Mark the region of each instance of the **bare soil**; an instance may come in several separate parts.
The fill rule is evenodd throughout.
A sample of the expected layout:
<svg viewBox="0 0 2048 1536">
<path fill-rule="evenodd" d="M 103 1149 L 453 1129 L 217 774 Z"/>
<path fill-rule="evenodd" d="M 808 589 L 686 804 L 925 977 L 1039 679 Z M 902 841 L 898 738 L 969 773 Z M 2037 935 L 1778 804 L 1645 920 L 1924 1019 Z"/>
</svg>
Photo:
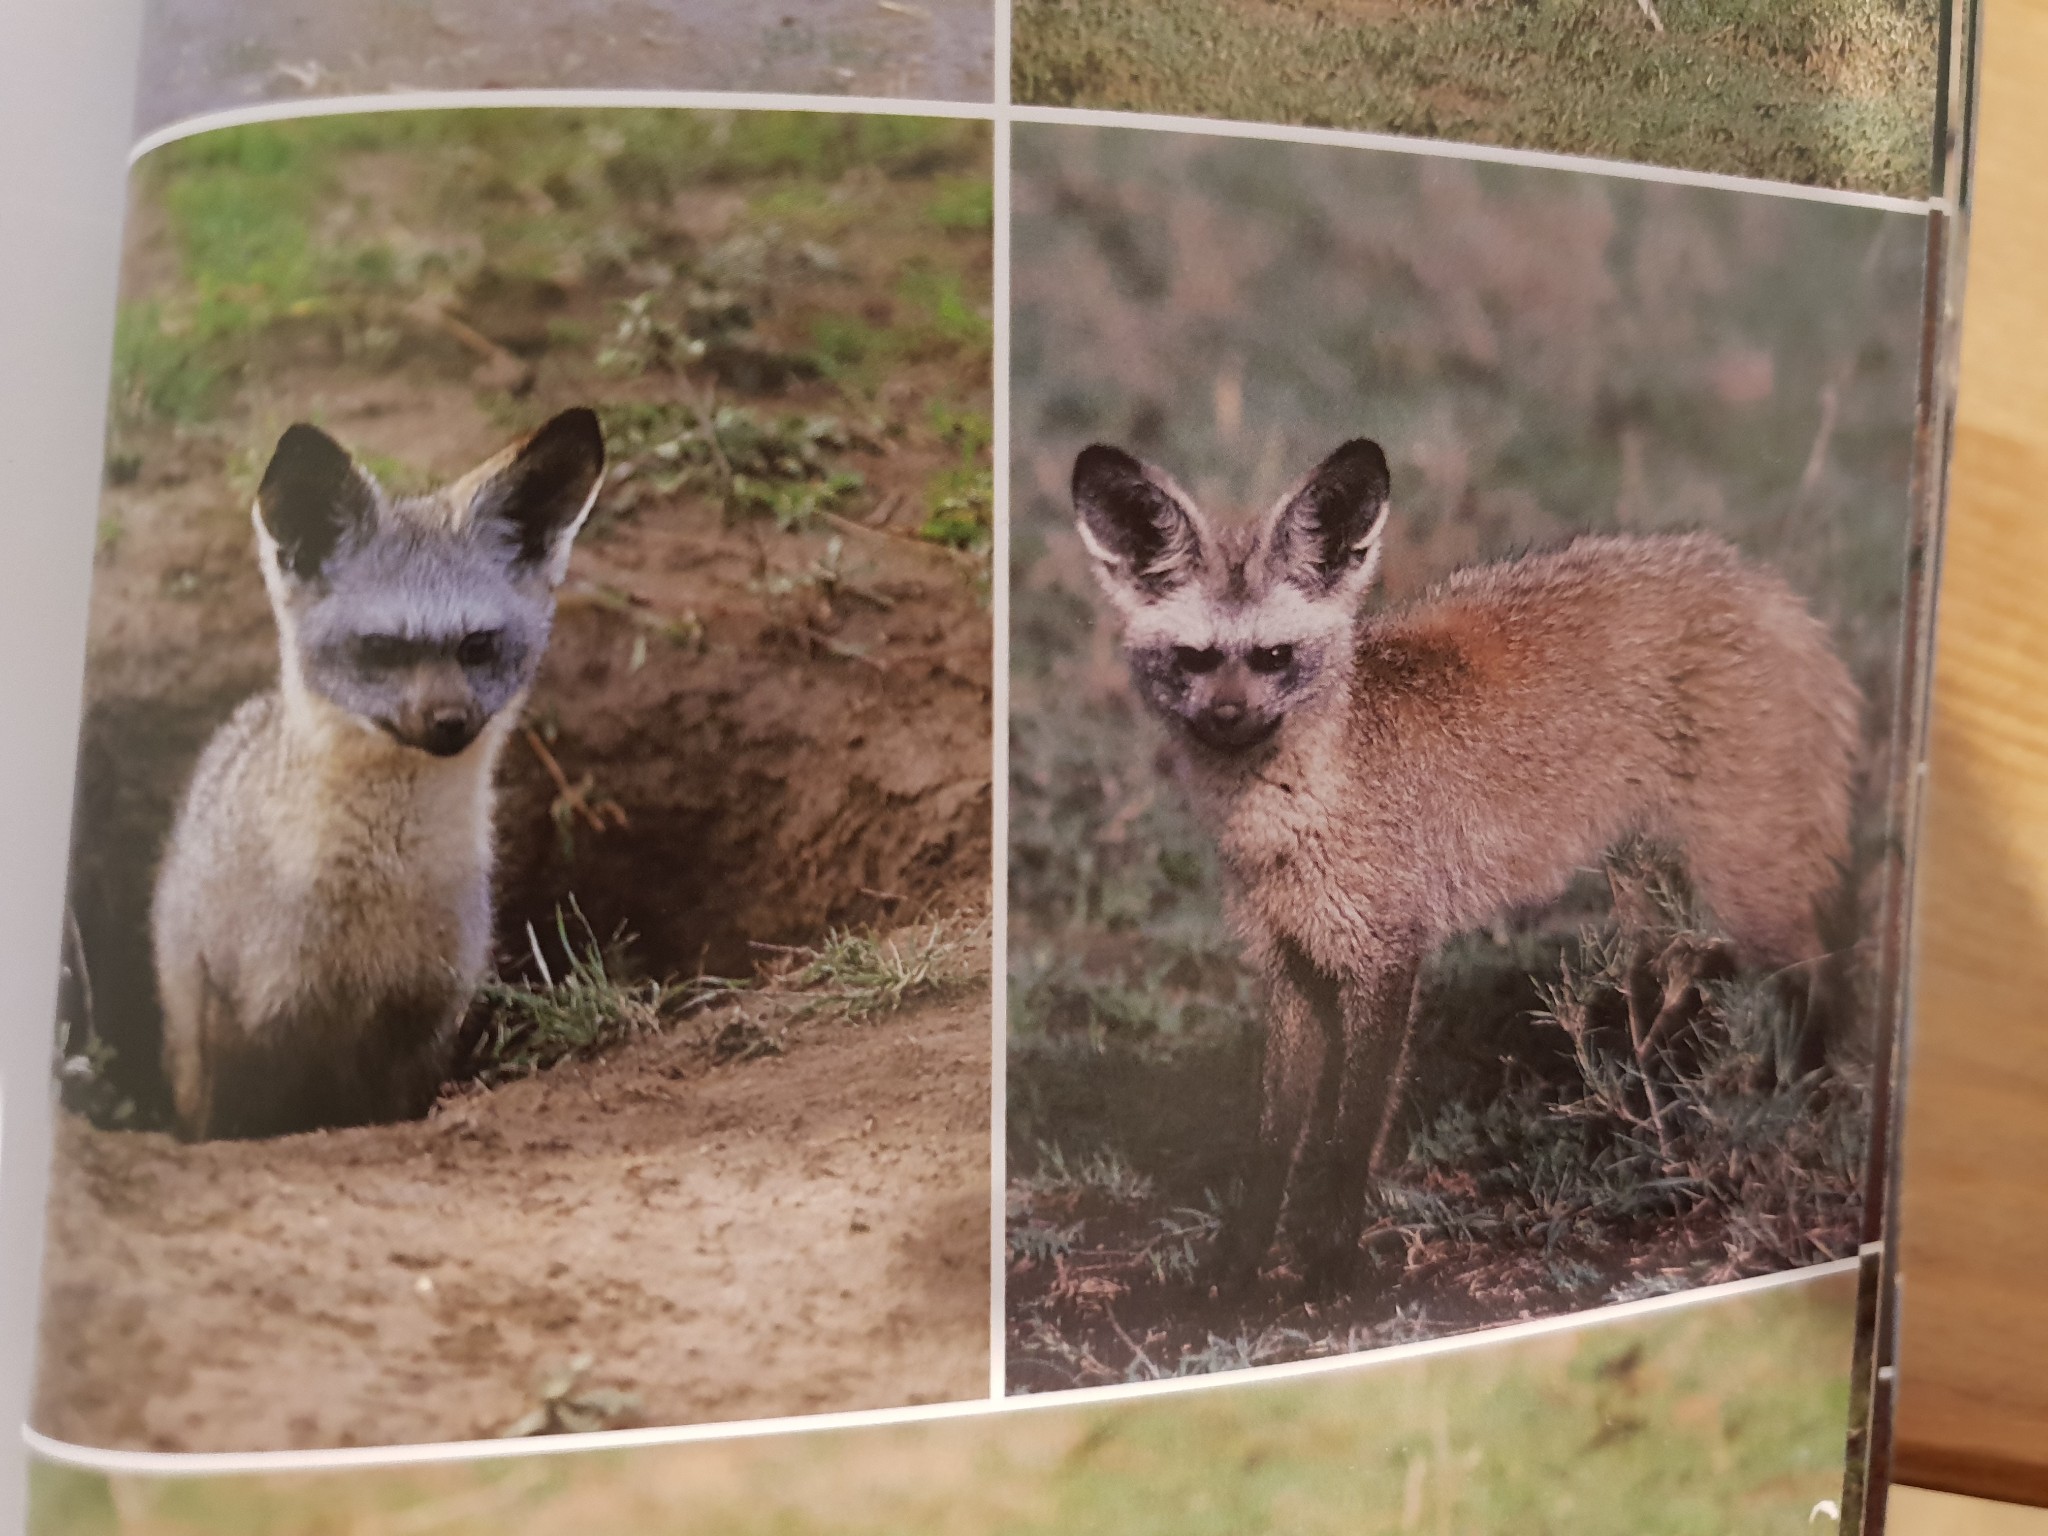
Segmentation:
<svg viewBox="0 0 2048 1536">
<path fill-rule="evenodd" d="M 616 1422 L 683 1423 L 966 1398 L 986 1391 L 988 1338 L 987 1005 L 980 993 L 860 1025 L 826 1018 L 793 1027 L 784 1055 L 716 1065 L 700 1034 L 646 1041 L 601 1063 L 572 1064 L 499 1090 L 453 1098 L 424 1124 L 308 1134 L 265 1143 L 179 1144 L 165 1135 L 104 1132 L 67 1117 L 57 1150 L 37 1428 L 70 1442 L 168 1451 L 261 1450 L 494 1436 L 536 1404 L 537 1379 L 581 1353 L 593 1359 L 580 1388 L 626 1391 L 638 1404 Z"/>
<path fill-rule="evenodd" d="M 546 8 L 506 6 L 501 0 L 291 0 L 252 6 L 233 0 L 154 0 L 147 22 L 135 128 L 143 134 L 185 117 L 263 102 L 406 90 L 537 88 L 728 90 L 987 101 L 992 91 L 993 10 L 986 0 L 918 0 L 914 5 L 862 0 L 779 0 L 773 5 L 718 4 L 711 0 L 553 0 Z"/>
<path fill-rule="evenodd" d="M 766 418 L 872 414 L 912 425 L 844 450 L 867 489 L 847 515 L 793 530 L 728 514 L 711 494 L 615 482 L 579 540 L 538 685 L 499 774 L 497 960 L 510 977 L 572 899 L 600 938 L 625 930 L 637 974 L 748 976 L 779 947 L 987 909 L 991 851 L 991 630 L 980 561 L 915 537 L 930 479 L 958 455 L 923 426 L 931 400 L 985 401 L 986 367 L 939 354 L 906 361 L 860 402 L 814 372 L 705 368 L 702 377 L 599 375 L 584 337 L 609 333 L 633 278 L 514 282 L 489 264 L 452 300 L 494 356 L 442 325 L 351 311 L 267 332 L 210 417 L 125 424 L 113 441 L 93 595 L 66 946 L 66 1018 L 88 1017 L 111 1054 L 61 1130 L 53 1175 L 37 1428 L 71 1442 L 197 1452 L 437 1440 L 495 1434 L 536 1404 L 537 1376 L 589 1355 L 578 1391 L 619 1392 L 606 1422 L 669 1423 L 887 1406 L 984 1394 L 989 1371 L 989 1013 L 985 980 L 868 1023 L 755 994 L 616 1052 L 493 1089 L 456 1083 L 428 1122 L 239 1144 L 180 1145 L 166 1135 L 146 910 L 175 799 L 210 731 L 276 674 L 276 638 L 255 567 L 247 497 L 279 430 L 315 419 L 358 454 L 428 478 L 457 475 L 554 410 L 703 393 Z M 855 231 L 836 271 L 781 281 L 774 321 L 800 335 L 811 304 L 861 297 L 886 322 L 905 236 Z M 152 296 L 175 266 L 146 203 L 133 219 L 125 299 Z M 744 200 L 719 192 L 665 210 L 681 241 L 720 239 Z M 724 1061 L 709 1039 L 741 1007 L 780 1040 L 782 1054 Z"/>
</svg>

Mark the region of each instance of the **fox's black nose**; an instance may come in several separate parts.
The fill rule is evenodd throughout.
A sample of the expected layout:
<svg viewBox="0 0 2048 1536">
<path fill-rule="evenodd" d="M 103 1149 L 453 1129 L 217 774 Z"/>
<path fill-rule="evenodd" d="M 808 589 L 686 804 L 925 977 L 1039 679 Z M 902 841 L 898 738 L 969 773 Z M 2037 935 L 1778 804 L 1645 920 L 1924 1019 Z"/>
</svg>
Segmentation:
<svg viewBox="0 0 2048 1536">
<path fill-rule="evenodd" d="M 1226 751 L 1240 751 L 1263 743 L 1274 733 L 1280 722 L 1281 716 L 1255 713 L 1245 704 L 1233 700 L 1212 704 L 1189 721 L 1190 728 L 1197 739 L 1210 747 Z"/>
<path fill-rule="evenodd" d="M 420 742 L 422 747 L 435 756 L 446 757 L 459 753 L 474 739 L 478 728 L 467 710 L 439 711 L 428 720 Z"/>
</svg>

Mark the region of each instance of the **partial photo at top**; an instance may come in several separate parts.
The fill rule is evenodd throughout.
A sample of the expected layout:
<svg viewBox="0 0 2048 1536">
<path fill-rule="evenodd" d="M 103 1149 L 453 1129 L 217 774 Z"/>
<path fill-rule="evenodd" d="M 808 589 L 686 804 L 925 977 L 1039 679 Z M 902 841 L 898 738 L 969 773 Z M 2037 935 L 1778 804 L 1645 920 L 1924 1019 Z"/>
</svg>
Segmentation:
<svg viewBox="0 0 2048 1536">
<path fill-rule="evenodd" d="M 1022 105 L 1108 109 L 1383 133 L 1576 155 L 1905 197 L 1926 196 L 1932 180 L 1945 0 L 1178 0 L 1170 6 L 1110 0 L 1016 0 L 1012 36 L 1012 95 Z"/>
<path fill-rule="evenodd" d="M 260 104 L 409 91 L 532 89 L 725 91 L 988 102 L 992 95 L 994 16 L 991 0 L 776 0 L 766 5 L 720 0 L 557 0 L 545 5 L 506 5 L 497 0 L 148 0 L 135 126 L 141 136 L 185 118 Z"/>
</svg>

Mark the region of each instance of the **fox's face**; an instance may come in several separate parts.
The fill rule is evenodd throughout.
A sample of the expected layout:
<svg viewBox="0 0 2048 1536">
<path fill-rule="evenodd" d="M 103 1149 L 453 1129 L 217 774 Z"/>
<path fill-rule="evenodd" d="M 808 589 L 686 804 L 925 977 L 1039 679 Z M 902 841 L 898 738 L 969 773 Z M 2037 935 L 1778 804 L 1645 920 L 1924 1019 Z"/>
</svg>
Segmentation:
<svg viewBox="0 0 2048 1536">
<path fill-rule="evenodd" d="M 253 513 L 262 568 L 278 625 L 286 680 L 409 747 L 445 758 L 463 752 L 496 714 L 523 697 L 539 667 L 574 535 L 594 502 L 605 462 L 602 435 L 592 411 L 568 410 L 453 484 L 427 496 L 392 499 L 347 452 L 316 427 L 295 424 L 282 436 L 259 488 Z"/>
<path fill-rule="evenodd" d="M 1123 620 L 1123 644 L 1137 686 L 1150 705 L 1204 746 L 1220 753 L 1244 753 L 1271 740 L 1289 714 L 1325 698 L 1346 677 L 1358 605 L 1375 580 L 1390 486 L 1384 454 L 1373 442 L 1357 439 L 1338 449 L 1254 525 L 1214 529 L 1171 478 L 1116 448 L 1092 445 L 1079 455 L 1073 473 L 1073 495 L 1082 539 L 1095 561 L 1098 580 Z"/>
</svg>

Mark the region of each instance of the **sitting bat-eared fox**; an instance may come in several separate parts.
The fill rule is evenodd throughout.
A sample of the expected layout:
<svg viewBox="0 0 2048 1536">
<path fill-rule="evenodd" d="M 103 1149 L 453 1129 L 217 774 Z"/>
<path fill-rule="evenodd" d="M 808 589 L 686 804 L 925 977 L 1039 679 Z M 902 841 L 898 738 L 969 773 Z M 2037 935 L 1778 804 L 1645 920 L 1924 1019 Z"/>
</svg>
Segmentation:
<svg viewBox="0 0 2048 1536">
<path fill-rule="evenodd" d="M 1671 846 L 1744 964 L 1808 974 L 1808 1034 L 1820 1018 L 1820 915 L 1843 886 L 1860 697 L 1821 624 L 1786 583 L 1711 535 L 1587 536 L 1551 552 L 1459 571 L 1418 602 L 1367 613 L 1390 502 L 1387 460 L 1372 441 L 1346 443 L 1252 526 L 1212 524 L 1168 476 L 1111 446 L 1080 453 L 1071 482 L 1080 533 L 1113 609 L 1136 690 L 1168 724 L 1182 780 L 1222 853 L 1232 922 L 1267 984 L 1259 1148 L 1212 1265 L 1218 1280 L 1241 1285 L 1257 1272 L 1275 1236 L 1284 1200 L 1312 1285 L 1341 1280 L 1353 1260 L 1373 1177 L 1391 1165 L 1404 1087 L 1414 1068 L 1419 964 L 1446 938 L 1561 895 L 1572 876 L 1633 834 Z"/>
<path fill-rule="evenodd" d="M 244 703 L 206 745 L 176 819 L 154 892 L 153 948 L 164 1023 L 163 1051 L 180 1133 L 188 1138 L 249 1137 L 420 1117 L 431 1107 L 450 1064 L 458 1027 L 490 958 L 493 770 L 537 673 L 574 536 L 597 497 L 605 450 L 595 414 L 576 408 L 434 494 L 395 498 L 320 429 L 296 424 L 279 441 L 253 505 L 258 560 L 280 639 L 279 686 Z"/>
</svg>

